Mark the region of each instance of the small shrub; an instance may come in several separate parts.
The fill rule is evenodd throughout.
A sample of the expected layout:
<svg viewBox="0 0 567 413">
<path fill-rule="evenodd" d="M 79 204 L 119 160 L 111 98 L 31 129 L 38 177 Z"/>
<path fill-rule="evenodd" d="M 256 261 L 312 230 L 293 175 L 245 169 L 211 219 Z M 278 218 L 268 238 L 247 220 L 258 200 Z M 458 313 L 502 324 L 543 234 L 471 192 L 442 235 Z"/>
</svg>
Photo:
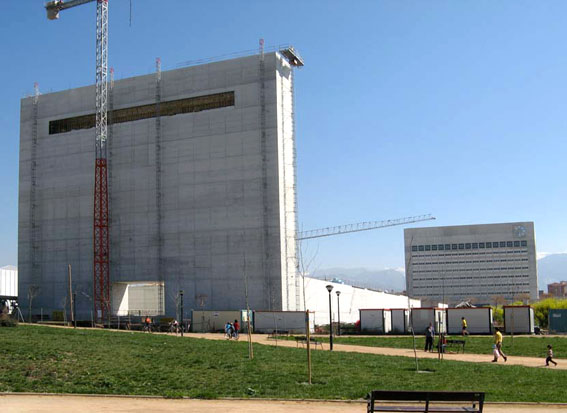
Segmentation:
<svg viewBox="0 0 567 413">
<path fill-rule="evenodd" d="M 17 327 L 18 323 L 17 320 L 16 320 L 12 318 L 8 315 L 4 313 L 0 315 L 0 327 Z"/>
</svg>

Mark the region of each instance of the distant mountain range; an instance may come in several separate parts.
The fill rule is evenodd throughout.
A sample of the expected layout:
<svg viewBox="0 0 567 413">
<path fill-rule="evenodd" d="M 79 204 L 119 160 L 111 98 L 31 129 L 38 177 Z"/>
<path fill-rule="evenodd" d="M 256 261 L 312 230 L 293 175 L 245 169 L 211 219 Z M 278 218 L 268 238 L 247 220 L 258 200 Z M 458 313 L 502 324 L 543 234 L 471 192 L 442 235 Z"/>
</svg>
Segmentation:
<svg viewBox="0 0 567 413">
<path fill-rule="evenodd" d="M 318 270 L 317 273 L 309 276 L 316 278 L 330 280 L 336 279 L 344 281 L 347 284 L 366 288 L 391 291 L 400 292 L 405 290 L 405 272 L 403 268 L 395 269 L 389 269 L 375 270 L 364 268 L 327 268 L 329 269 Z"/>
<path fill-rule="evenodd" d="M 552 254 L 538 260 L 538 279 L 539 289 L 547 292 L 547 284 L 562 281 L 567 281 L 567 254 Z"/>
<path fill-rule="evenodd" d="M 316 274 L 310 275 L 315 278 L 329 280 L 336 279 L 341 280 L 348 284 L 366 288 L 399 292 L 405 290 L 405 272 L 403 268 L 389 269 L 347 268 L 336 267 L 318 270 Z M 547 292 L 547 284 L 560 281 L 567 280 L 567 253 L 565 254 L 550 254 L 538 260 L 538 279 L 539 289 Z"/>
</svg>

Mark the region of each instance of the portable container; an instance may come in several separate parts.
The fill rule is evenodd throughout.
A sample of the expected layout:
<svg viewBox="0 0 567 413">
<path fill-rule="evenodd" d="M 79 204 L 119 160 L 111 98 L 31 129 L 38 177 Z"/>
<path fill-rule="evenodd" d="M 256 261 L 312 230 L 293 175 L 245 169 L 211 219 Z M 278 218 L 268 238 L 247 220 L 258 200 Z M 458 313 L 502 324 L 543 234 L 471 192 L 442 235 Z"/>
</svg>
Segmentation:
<svg viewBox="0 0 567 413">
<path fill-rule="evenodd" d="M 462 334 L 462 317 L 464 317 L 467 323 L 467 330 L 469 334 L 492 334 L 492 326 L 493 322 L 492 309 L 491 307 L 477 307 L 473 308 L 447 308 L 447 327 L 448 333 L 453 335 Z"/>
<path fill-rule="evenodd" d="M 445 309 L 433 307 L 427 308 L 412 308 L 410 315 L 410 326 L 412 326 L 416 334 L 425 334 L 425 331 L 430 323 L 434 326 L 435 334 L 446 333 L 446 313 Z"/>
<path fill-rule="evenodd" d="M 554 334 L 561 333 L 567 333 L 567 309 L 550 309 L 549 311 L 548 320 L 549 332 Z"/>
<path fill-rule="evenodd" d="M 523 306 L 503 306 L 504 314 L 504 328 L 506 333 L 513 334 L 534 334 L 534 312 L 530 305 L 525 305 Z"/>
<path fill-rule="evenodd" d="M 386 309 L 359 309 L 360 317 L 360 324 L 361 332 L 365 333 L 382 334 L 388 334 L 391 330 L 391 314 L 390 310 Z"/>
<path fill-rule="evenodd" d="M 409 309 L 390 309 L 391 317 L 391 333 L 396 334 L 407 334 L 409 327 Z"/>
<path fill-rule="evenodd" d="M 278 332 L 296 334 L 306 334 L 306 323 L 305 318 L 307 314 L 303 311 L 254 311 L 254 331 L 260 333 L 276 333 Z M 314 332 L 314 317 L 310 316 L 310 330 Z"/>
<path fill-rule="evenodd" d="M 246 310 L 240 311 L 239 310 L 231 311 L 192 310 L 191 315 L 191 322 L 190 331 L 199 333 L 214 332 L 223 332 L 227 321 L 232 323 L 236 320 L 238 320 L 240 325 L 240 331 L 243 332 L 247 331 L 246 326 L 246 319 L 245 321 Z"/>
</svg>

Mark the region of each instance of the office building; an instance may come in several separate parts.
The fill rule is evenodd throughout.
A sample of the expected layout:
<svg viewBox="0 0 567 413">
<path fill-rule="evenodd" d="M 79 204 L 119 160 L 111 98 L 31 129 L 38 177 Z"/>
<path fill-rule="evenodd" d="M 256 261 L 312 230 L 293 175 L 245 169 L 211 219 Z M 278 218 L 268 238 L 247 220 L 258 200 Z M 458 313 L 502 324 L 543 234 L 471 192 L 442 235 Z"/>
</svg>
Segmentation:
<svg viewBox="0 0 567 413">
<path fill-rule="evenodd" d="M 478 303 L 490 303 L 497 299 L 515 300 L 528 298 L 533 300 L 538 298 L 535 234 L 533 222 L 517 222 L 511 223 L 419 228 L 404 229 L 405 245 L 406 275 L 407 292 L 410 296 L 450 303 L 455 303 L 465 300 L 471 300 Z"/>
</svg>

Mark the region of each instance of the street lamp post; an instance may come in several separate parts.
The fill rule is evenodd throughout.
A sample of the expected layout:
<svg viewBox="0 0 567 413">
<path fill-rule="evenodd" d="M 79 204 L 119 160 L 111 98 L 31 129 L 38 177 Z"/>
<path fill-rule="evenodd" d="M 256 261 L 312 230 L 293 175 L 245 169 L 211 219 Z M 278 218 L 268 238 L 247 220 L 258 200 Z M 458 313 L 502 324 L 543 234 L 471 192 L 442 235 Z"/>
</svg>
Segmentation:
<svg viewBox="0 0 567 413">
<path fill-rule="evenodd" d="M 333 286 L 331 285 L 327 285 L 326 288 L 329 294 L 329 315 L 330 325 L 329 323 L 330 331 L 330 351 L 334 350 L 333 349 L 333 341 L 332 322 L 332 312 L 331 293 L 332 289 L 333 291 Z"/>
<path fill-rule="evenodd" d="M 181 323 L 179 324 L 181 327 L 181 337 L 183 337 L 183 331 L 185 327 L 184 323 L 183 312 L 183 297 L 184 291 L 182 290 L 179 291 L 180 301 L 180 313 Z"/>
<path fill-rule="evenodd" d="M 337 298 L 337 306 L 338 322 L 337 335 L 340 336 L 341 334 L 341 329 L 340 331 L 341 326 L 340 319 L 340 302 L 339 297 L 341 293 L 341 292 L 337 290 L 336 292 Z"/>
</svg>

